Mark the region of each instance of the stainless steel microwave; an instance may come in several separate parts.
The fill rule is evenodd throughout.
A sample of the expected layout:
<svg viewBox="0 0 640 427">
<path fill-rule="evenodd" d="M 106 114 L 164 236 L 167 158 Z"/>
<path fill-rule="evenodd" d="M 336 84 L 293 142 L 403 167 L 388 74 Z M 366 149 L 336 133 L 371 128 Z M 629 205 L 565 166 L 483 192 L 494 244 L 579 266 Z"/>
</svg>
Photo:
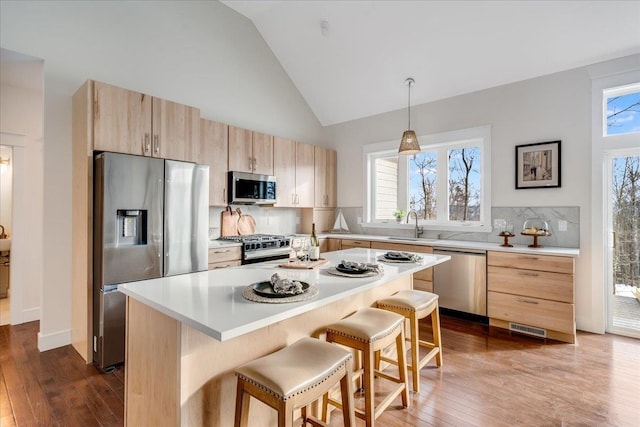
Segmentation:
<svg viewBox="0 0 640 427">
<path fill-rule="evenodd" d="M 274 204 L 276 201 L 276 178 L 272 176 L 233 171 L 228 171 L 228 204 Z"/>
</svg>

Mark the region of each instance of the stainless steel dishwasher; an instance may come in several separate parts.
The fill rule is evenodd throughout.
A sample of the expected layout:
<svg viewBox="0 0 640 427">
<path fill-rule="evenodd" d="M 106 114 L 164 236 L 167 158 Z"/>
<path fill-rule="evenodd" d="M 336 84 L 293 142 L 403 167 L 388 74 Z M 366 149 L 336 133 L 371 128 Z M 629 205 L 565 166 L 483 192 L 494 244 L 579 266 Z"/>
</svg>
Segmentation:
<svg viewBox="0 0 640 427">
<path fill-rule="evenodd" d="M 440 248 L 436 247 L 433 254 L 449 255 L 451 260 L 434 266 L 434 293 L 439 294 L 439 307 L 485 317 L 487 316 L 486 251 L 476 250 Z"/>
</svg>

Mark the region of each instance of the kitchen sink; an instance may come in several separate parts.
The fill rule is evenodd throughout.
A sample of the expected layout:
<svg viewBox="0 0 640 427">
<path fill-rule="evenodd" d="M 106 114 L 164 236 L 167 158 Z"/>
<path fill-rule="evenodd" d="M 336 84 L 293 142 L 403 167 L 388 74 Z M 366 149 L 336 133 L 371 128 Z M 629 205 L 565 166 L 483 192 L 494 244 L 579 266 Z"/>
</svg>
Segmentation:
<svg viewBox="0 0 640 427">
<path fill-rule="evenodd" d="M 436 240 L 434 239 L 425 239 L 409 237 L 389 236 L 385 238 L 388 240 L 407 241 L 415 241 L 426 242 Z"/>
</svg>

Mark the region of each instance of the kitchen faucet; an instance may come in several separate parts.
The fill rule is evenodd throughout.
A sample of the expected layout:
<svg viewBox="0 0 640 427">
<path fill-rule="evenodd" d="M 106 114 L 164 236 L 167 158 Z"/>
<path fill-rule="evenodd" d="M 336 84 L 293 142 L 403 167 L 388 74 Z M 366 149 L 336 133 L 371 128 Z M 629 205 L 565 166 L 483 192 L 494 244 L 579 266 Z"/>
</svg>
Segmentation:
<svg viewBox="0 0 640 427">
<path fill-rule="evenodd" d="M 413 213 L 415 217 L 415 226 L 414 237 L 417 238 L 421 235 L 423 234 L 423 227 L 419 227 L 418 224 L 418 213 L 414 210 L 413 209 L 408 212 L 406 219 L 406 224 L 407 222 L 408 224 L 411 213 Z"/>
<path fill-rule="evenodd" d="M 4 226 L 0 224 L 1 231 L 0 234 L 0 239 L 6 239 L 7 237 L 7 235 L 5 233 L 5 228 Z"/>
</svg>

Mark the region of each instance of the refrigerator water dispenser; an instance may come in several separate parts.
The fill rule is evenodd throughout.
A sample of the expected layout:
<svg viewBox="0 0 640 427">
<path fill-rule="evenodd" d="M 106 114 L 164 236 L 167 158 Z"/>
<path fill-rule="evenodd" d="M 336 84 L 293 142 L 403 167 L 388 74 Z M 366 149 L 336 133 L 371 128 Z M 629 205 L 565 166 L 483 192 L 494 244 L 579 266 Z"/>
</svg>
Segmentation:
<svg viewBox="0 0 640 427">
<path fill-rule="evenodd" d="M 116 236 L 116 242 L 117 246 L 136 245 L 147 245 L 147 210 L 117 210 L 117 219 L 116 223 L 118 228 Z"/>
</svg>

